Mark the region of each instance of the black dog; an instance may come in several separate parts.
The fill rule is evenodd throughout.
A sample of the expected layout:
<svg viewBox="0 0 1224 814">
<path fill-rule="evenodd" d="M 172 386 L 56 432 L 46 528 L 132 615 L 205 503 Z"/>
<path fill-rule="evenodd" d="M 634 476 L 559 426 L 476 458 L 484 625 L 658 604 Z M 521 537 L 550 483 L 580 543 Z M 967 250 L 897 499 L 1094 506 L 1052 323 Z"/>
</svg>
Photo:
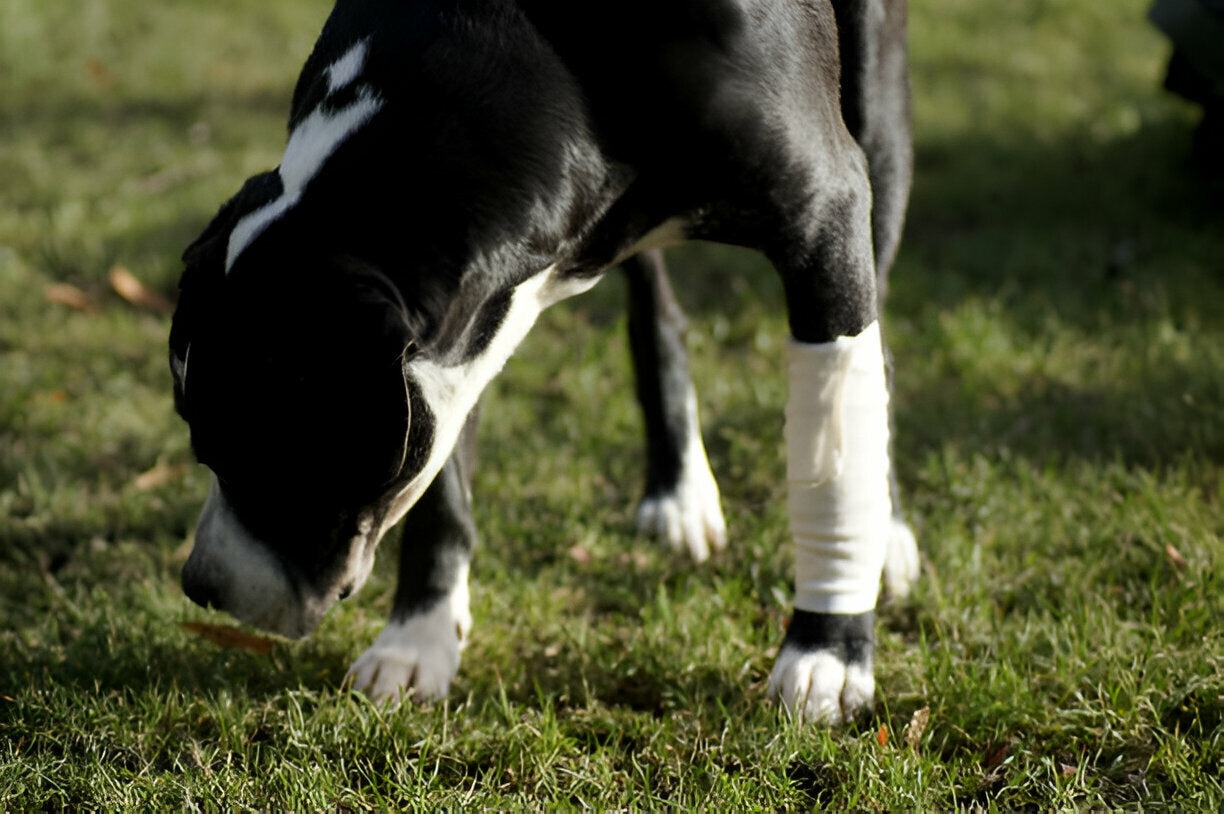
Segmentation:
<svg viewBox="0 0 1224 814">
<path fill-rule="evenodd" d="M 874 613 L 882 569 L 889 588 L 903 592 L 916 574 L 917 552 L 890 491 L 888 392 L 877 315 L 884 279 L 897 247 L 911 177 L 903 0 L 339 0 L 298 80 L 282 165 L 248 181 L 188 251 L 170 342 L 177 408 L 190 425 L 195 453 L 216 475 L 182 579 L 188 596 L 253 625 L 297 638 L 310 632 L 330 606 L 364 584 L 381 535 L 406 514 L 400 579 L 390 623 L 350 672 L 354 684 L 375 697 L 441 697 L 454 677 L 470 622 L 466 577 L 474 540 L 469 487 L 473 415 L 479 397 L 545 307 L 594 285 L 608 268 L 622 262 L 630 281 L 632 343 L 651 464 L 638 524 L 701 559 L 727 542 L 717 489 L 706 460 L 675 306 L 655 247 L 690 238 L 761 249 L 782 277 L 792 338 L 788 348 L 788 506 L 796 548 L 796 609 L 772 675 L 771 691 L 803 718 L 839 721 L 871 703 Z"/>
</svg>

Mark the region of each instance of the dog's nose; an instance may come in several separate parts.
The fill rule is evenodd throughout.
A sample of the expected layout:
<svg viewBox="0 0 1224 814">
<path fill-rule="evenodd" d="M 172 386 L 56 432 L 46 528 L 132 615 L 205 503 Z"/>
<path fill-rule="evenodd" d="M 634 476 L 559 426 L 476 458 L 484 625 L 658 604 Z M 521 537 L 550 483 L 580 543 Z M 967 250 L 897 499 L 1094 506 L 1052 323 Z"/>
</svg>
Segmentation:
<svg viewBox="0 0 1224 814">
<path fill-rule="evenodd" d="M 211 581 L 206 579 L 200 579 L 198 575 L 193 574 L 190 568 L 185 567 L 182 573 L 181 582 L 183 590 L 190 600 L 203 608 L 220 607 L 218 587 Z"/>
</svg>

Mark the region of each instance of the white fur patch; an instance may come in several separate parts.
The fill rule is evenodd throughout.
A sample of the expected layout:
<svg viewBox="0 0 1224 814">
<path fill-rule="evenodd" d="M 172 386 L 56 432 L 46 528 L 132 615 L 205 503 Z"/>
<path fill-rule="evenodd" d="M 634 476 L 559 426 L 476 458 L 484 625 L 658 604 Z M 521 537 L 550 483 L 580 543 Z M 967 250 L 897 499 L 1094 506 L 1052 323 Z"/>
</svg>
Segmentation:
<svg viewBox="0 0 1224 814">
<path fill-rule="evenodd" d="M 795 542 L 796 608 L 815 612 L 849 614 L 868 612 L 875 607 L 888 540 L 892 509 L 889 485 L 888 428 L 888 397 L 879 324 L 874 322 L 858 336 L 819 344 L 788 343 L 788 380 L 790 388 L 786 411 L 788 506 L 791 531 Z"/>
<path fill-rule="evenodd" d="M 278 171 L 284 189 L 278 198 L 244 216 L 232 231 L 228 243 L 225 269 L 227 274 L 239 256 L 269 225 L 298 203 L 307 184 L 315 177 L 327 160 L 348 137 L 366 123 L 382 107 L 382 102 L 369 88 L 363 88 L 351 104 L 337 111 L 316 109 L 303 119 L 291 134 Z M 335 91 L 356 78 L 364 65 L 367 46 L 363 40 L 327 69 L 330 87 Z"/>
<path fill-rule="evenodd" d="M 770 677 L 768 693 L 770 697 L 779 699 L 790 714 L 800 722 L 836 725 L 851 719 L 861 711 L 870 707 L 874 694 L 874 681 L 871 665 L 846 664 L 830 651 L 803 652 L 793 648 L 784 648 L 780 652 Z"/>
<path fill-rule="evenodd" d="M 554 268 L 546 269 L 518 286 L 512 294 L 510 305 L 493 339 L 480 355 L 457 366 L 426 359 L 409 363 L 408 373 L 418 385 L 436 420 L 432 447 L 421 471 L 399 492 L 378 533 L 371 538 L 376 540 L 411 508 L 444 465 L 482 391 L 502 368 L 547 306 L 588 289 L 598 278 L 575 279 L 558 276 Z M 399 699 L 409 687 L 417 700 L 443 698 L 458 668 L 459 655 L 471 625 L 467 583 L 467 568 L 464 564 L 452 594 L 429 612 L 388 624 L 371 647 L 355 663 L 348 674 L 354 687 L 379 700 Z"/>
<path fill-rule="evenodd" d="M 439 700 L 445 697 L 458 670 L 461 652 L 465 645 L 472 622 L 469 606 L 468 570 L 466 565 L 461 568 L 457 582 L 450 595 L 429 611 L 386 626 L 369 649 L 362 654 L 349 670 L 345 682 L 379 702 L 398 702 L 409 695 L 418 702 Z"/>
<path fill-rule="evenodd" d="M 343 571 L 332 582 L 330 593 L 317 594 L 295 583 L 274 554 L 248 531 L 235 514 L 222 493 L 214 475 L 208 498 L 198 520 L 192 552 L 184 568 L 184 580 L 214 589 L 218 607 L 246 624 L 292 638 L 302 637 L 310 633 L 345 589 L 355 592 L 366 582 L 374 562 L 375 546 L 368 534 L 361 534 L 351 542 Z"/>
<path fill-rule="evenodd" d="M 334 94 L 353 82 L 360 74 L 364 67 L 368 50 L 368 39 L 363 39 L 350 48 L 344 55 L 325 69 L 328 79 L 330 93 Z"/>
<path fill-rule="evenodd" d="M 636 521 L 638 532 L 663 537 L 674 550 L 686 549 L 695 562 L 704 562 L 712 550 L 723 550 L 727 543 L 726 526 L 720 503 L 719 489 L 710 468 L 702 440 L 695 392 L 690 388 L 686 400 L 686 410 L 689 442 L 682 455 L 680 476 L 674 492 L 660 496 L 649 496 L 642 501 L 637 512 Z"/>
<path fill-rule="evenodd" d="M 451 453 L 469 414 L 487 385 L 501 370 L 545 308 L 562 299 L 577 294 L 593 285 L 596 279 L 557 278 L 551 267 L 521 284 L 514 290 L 508 310 L 493 339 L 480 355 L 462 364 L 447 365 L 428 359 L 410 362 L 407 372 L 417 383 L 436 420 L 432 449 L 423 468 L 399 493 L 386 517 L 382 532 L 394 525 L 416 502 L 440 470 Z"/>
</svg>

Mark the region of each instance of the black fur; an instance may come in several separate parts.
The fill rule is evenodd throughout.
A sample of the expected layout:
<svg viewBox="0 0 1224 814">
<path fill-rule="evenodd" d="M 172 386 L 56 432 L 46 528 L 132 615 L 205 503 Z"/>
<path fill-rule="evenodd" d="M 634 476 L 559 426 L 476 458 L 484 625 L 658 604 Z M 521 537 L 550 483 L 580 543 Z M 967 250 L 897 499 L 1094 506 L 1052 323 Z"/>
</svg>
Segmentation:
<svg viewBox="0 0 1224 814">
<path fill-rule="evenodd" d="M 646 497 L 670 494 L 677 486 L 681 473 L 682 457 L 689 440 L 689 428 L 684 403 L 691 381 L 684 340 L 685 320 L 672 292 L 660 251 L 649 251 L 628 259 L 623 265 L 628 287 L 628 327 L 636 380 L 636 392 L 644 420 L 647 448 Z"/>
<path fill-rule="evenodd" d="M 871 612 L 849 615 L 821 614 L 796 609 L 789 623 L 782 647 L 808 651 L 817 649 L 830 651 L 839 657 L 844 663 L 871 666 L 874 649 L 874 637 L 875 614 Z"/>
</svg>

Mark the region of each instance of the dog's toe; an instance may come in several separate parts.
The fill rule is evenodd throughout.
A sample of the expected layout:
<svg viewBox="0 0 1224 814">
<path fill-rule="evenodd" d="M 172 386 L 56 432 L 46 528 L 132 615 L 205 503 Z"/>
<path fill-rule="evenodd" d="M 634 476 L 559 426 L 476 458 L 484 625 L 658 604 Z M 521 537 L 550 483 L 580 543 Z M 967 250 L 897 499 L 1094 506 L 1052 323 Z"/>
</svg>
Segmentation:
<svg viewBox="0 0 1224 814">
<path fill-rule="evenodd" d="M 642 501 L 637 512 L 637 526 L 639 533 L 662 538 L 673 550 L 686 551 L 697 562 L 705 561 L 713 551 L 721 550 L 726 547 L 727 541 L 725 522 L 718 502 L 686 500 L 677 495 L 649 497 Z"/>
</svg>

